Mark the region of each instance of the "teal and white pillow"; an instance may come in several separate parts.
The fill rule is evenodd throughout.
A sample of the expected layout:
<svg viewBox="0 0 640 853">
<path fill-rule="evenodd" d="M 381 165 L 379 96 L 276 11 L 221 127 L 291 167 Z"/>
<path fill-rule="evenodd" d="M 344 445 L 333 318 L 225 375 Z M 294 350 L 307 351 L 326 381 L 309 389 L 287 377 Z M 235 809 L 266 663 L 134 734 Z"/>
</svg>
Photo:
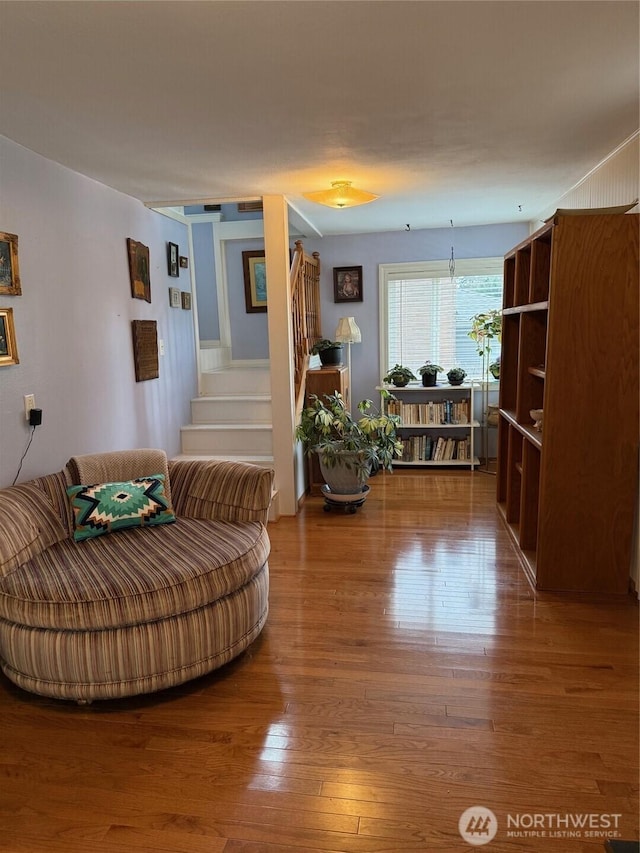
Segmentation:
<svg viewBox="0 0 640 853">
<path fill-rule="evenodd" d="M 74 540 L 80 541 L 126 528 L 155 525 L 172 522 L 176 520 L 165 489 L 165 474 L 156 474 L 150 477 L 138 478 L 130 481 L 74 486 L 68 487 L 67 492 L 70 498 L 74 521 Z"/>
</svg>

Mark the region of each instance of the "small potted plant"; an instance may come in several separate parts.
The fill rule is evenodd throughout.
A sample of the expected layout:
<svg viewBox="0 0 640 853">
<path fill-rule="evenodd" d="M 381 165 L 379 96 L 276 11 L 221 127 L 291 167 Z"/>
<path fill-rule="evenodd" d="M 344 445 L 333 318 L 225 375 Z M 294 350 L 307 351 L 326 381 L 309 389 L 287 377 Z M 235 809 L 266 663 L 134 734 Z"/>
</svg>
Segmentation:
<svg viewBox="0 0 640 853">
<path fill-rule="evenodd" d="M 417 378 L 410 369 L 399 364 L 396 364 L 392 369 L 391 367 L 385 377 L 383 377 L 383 383 L 393 384 L 396 387 L 403 387 L 413 380 L 417 380 Z"/>
<path fill-rule="evenodd" d="M 500 355 L 496 360 L 489 364 L 489 371 L 495 380 L 500 380 L 500 370 L 501 360 Z"/>
<path fill-rule="evenodd" d="M 380 468 L 391 470 L 393 459 L 402 455 L 402 444 L 396 436 L 396 428 L 402 423 L 398 415 L 384 415 L 372 408 L 372 400 L 362 400 L 357 407 L 362 416 L 356 421 L 346 407 L 343 398 L 339 393 L 321 397 L 312 394 L 308 406 L 303 409 L 299 425 L 296 430 L 296 437 L 303 442 L 305 452 L 318 454 L 322 474 L 331 491 L 337 494 L 354 494 L 361 493 L 371 472 Z M 389 392 L 383 392 L 384 397 L 395 399 Z"/>
<path fill-rule="evenodd" d="M 319 355 L 321 363 L 323 367 L 334 366 L 338 366 L 342 364 L 342 353 L 343 347 L 342 343 L 336 341 L 332 341 L 328 339 L 320 339 L 314 344 L 311 350 L 311 354 L 315 354 Z"/>
<path fill-rule="evenodd" d="M 455 386 L 461 385 L 467 375 L 466 371 L 460 367 L 452 367 L 447 373 L 447 377 L 450 385 Z"/>
<path fill-rule="evenodd" d="M 443 371 L 442 367 L 429 361 L 428 361 L 418 369 L 418 371 L 422 378 L 422 384 L 426 387 L 432 387 L 436 385 L 437 373 Z"/>
</svg>

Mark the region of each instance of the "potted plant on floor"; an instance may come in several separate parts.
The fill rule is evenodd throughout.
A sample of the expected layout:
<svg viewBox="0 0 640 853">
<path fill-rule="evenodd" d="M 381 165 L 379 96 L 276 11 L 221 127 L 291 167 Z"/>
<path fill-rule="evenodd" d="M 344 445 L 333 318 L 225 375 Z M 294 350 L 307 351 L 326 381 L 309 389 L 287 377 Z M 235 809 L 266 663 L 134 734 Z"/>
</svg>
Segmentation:
<svg viewBox="0 0 640 853">
<path fill-rule="evenodd" d="M 385 377 L 383 377 L 383 383 L 392 384 L 396 387 L 404 387 L 411 381 L 417 380 L 417 378 L 410 369 L 399 364 L 396 364 L 392 369 L 391 367 Z"/>
<path fill-rule="evenodd" d="M 296 432 L 296 437 L 303 442 L 305 453 L 318 453 L 322 474 L 331 492 L 338 494 L 358 494 L 365 490 L 366 482 L 373 470 L 382 469 L 391 470 L 393 459 L 402 455 L 402 445 L 395 432 L 402 420 L 396 415 L 385 415 L 374 409 L 371 400 L 362 400 L 357 407 L 362 416 L 357 421 L 347 409 L 341 395 L 336 393 L 321 397 L 314 395 L 310 398 L 309 405 L 304 408 Z M 387 392 L 382 392 L 385 398 L 396 399 Z"/>
<path fill-rule="evenodd" d="M 314 344 L 311 350 L 311 354 L 315 354 L 319 355 L 321 363 L 323 367 L 332 366 L 338 366 L 342 364 L 342 358 L 343 346 L 341 342 L 333 341 L 326 339 L 321 339 Z"/>
<path fill-rule="evenodd" d="M 422 384 L 426 387 L 432 387 L 436 385 L 437 373 L 443 371 L 442 367 L 429 361 L 428 361 L 418 369 L 418 371 L 422 378 Z"/>
</svg>

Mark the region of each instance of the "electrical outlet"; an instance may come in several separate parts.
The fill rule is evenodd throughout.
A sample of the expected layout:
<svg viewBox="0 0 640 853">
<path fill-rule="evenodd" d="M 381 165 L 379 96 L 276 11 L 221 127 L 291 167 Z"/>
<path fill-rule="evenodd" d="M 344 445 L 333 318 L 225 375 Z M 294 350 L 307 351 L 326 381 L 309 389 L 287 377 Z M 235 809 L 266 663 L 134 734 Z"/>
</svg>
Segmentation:
<svg viewBox="0 0 640 853">
<path fill-rule="evenodd" d="M 24 400 L 25 418 L 28 423 L 31 409 L 35 408 L 35 394 L 29 394 L 24 396 Z"/>
</svg>

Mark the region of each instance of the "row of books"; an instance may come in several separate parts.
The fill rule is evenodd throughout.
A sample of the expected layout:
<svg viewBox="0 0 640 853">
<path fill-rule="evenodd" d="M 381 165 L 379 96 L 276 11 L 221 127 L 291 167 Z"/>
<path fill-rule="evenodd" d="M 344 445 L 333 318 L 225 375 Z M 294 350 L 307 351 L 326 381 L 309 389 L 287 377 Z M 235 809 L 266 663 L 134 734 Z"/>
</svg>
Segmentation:
<svg viewBox="0 0 640 853">
<path fill-rule="evenodd" d="M 408 438 L 402 440 L 403 450 L 401 461 L 405 462 L 440 461 L 456 460 L 461 461 L 471 461 L 470 437 L 456 438 L 450 437 L 422 435 Z"/>
<path fill-rule="evenodd" d="M 387 413 L 401 416 L 404 425 L 468 424 L 470 419 L 469 399 L 459 400 L 446 400 L 438 402 L 406 403 L 399 400 L 388 402 Z"/>
</svg>

